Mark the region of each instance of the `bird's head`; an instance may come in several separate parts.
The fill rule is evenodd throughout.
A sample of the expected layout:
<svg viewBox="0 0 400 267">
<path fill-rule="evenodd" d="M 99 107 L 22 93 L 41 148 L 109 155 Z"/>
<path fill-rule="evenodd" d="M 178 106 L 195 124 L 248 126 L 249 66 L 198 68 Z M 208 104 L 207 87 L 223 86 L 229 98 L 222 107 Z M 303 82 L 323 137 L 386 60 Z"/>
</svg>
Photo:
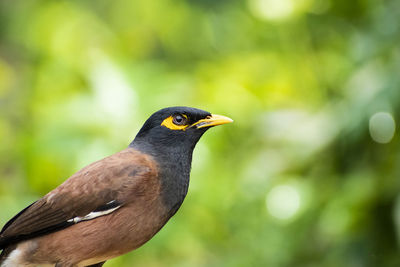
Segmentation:
<svg viewBox="0 0 400 267">
<path fill-rule="evenodd" d="M 192 150 L 202 135 L 211 127 L 232 122 L 232 119 L 219 115 L 214 115 L 206 111 L 194 108 L 186 107 L 168 107 L 160 110 L 151 115 L 144 124 L 131 145 L 140 148 L 148 146 L 154 147 L 155 146 L 161 149 L 167 149 L 169 148 L 176 151 L 182 151 L 179 148 Z"/>
</svg>

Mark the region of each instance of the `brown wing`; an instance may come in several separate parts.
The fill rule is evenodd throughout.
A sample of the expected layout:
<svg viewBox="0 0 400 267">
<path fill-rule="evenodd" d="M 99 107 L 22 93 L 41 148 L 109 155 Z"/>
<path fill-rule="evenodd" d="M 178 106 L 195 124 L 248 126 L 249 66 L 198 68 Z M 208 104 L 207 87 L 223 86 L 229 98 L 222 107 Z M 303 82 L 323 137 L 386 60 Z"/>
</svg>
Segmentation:
<svg viewBox="0 0 400 267">
<path fill-rule="evenodd" d="M 154 161 L 150 157 L 132 149 L 128 148 L 118 153 L 99 161 L 95 162 L 80 170 L 72 176 L 61 185 L 37 201 L 26 208 L 9 221 L 4 227 L 0 234 L 0 249 L 17 242 L 63 229 L 79 221 L 75 218 L 84 218 L 93 219 L 88 214 L 104 214 L 128 203 L 135 201 L 135 196 L 139 196 L 147 189 L 146 184 L 149 179 L 157 179 L 157 167 Z"/>
</svg>

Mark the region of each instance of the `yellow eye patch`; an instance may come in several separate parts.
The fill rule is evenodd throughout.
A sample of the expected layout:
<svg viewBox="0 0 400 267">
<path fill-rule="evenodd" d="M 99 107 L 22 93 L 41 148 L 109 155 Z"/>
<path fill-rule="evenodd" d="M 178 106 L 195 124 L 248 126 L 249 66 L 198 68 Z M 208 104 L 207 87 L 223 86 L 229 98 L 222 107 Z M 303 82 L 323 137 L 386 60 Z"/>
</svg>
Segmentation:
<svg viewBox="0 0 400 267">
<path fill-rule="evenodd" d="M 167 117 L 169 118 L 164 119 L 164 120 L 161 124 L 161 125 L 166 127 L 172 130 L 185 130 L 188 126 L 187 124 L 183 125 L 178 125 L 174 123 L 174 117 L 172 116 Z M 183 114 L 182 116 L 184 116 L 187 120 L 187 116 Z"/>
</svg>

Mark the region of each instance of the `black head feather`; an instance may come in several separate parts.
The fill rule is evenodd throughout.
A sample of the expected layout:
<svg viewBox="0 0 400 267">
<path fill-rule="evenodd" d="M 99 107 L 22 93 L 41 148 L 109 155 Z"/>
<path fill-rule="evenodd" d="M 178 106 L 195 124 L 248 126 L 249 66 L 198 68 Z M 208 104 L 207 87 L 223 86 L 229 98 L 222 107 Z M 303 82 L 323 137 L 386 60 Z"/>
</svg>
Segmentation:
<svg viewBox="0 0 400 267">
<path fill-rule="evenodd" d="M 211 115 L 209 112 L 195 108 L 179 106 L 180 107 L 171 107 L 162 109 L 156 112 L 149 117 L 142 127 L 131 145 L 139 149 L 141 148 L 145 149 L 151 147 L 156 150 L 166 150 L 171 149 L 175 150 L 179 148 L 184 150 L 193 149 L 195 145 L 202 135 L 208 128 L 202 128 L 198 129 L 194 127 L 186 130 L 172 130 L 162 125 L 164 120 L 171 116 L 180 115 L 185 115 L 187 118 L 187 123 L 192 124 Z"/>
</svg>

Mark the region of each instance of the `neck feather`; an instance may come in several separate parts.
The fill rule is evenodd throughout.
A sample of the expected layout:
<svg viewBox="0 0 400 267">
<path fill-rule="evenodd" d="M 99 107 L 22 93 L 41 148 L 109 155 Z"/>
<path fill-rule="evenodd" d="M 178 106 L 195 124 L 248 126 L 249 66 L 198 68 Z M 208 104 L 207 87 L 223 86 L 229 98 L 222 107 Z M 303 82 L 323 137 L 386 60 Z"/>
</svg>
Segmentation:
<svg viewBox="0 0 400 267">
<path fill-rule="evenodd" d="M 162 194 L 163 201 L 165 205 L 171 212 L 171 216 L 175 213 L 182 203 L 187 193 L 189 184 L 193 148 L 188 146 L 164 146 L 159 144 L 155 145 L 149 142 L 144 142 L 139 139 L 135 139 L 129 146 L 133 148 L 150 155 L 155 159 L 159 166 L 159 178 L 161 182 Z"/>
</svg>

